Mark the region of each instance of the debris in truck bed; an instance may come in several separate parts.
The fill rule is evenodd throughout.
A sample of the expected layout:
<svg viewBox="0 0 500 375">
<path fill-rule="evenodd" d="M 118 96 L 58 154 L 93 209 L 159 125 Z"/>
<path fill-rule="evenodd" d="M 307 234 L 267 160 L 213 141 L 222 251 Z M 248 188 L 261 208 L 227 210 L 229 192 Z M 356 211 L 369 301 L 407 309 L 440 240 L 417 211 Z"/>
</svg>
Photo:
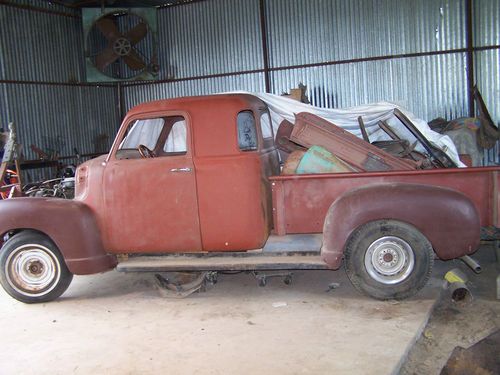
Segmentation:
<svg viewBox="0 0 500 375">
<path fill-rule="evenodd" d="M 302 112 L 296 115 L 296 121 L 291 136 L 291 140 L 307 148 L 320 145 L 360 171 L 416 170 L 417 164 L 409 160 L 405 160 L 397 158 L 362 140 L 345 130 L 314 114 Z"/>
<path fill-rule="evenodd" d="M 276 134 L 276 145 L 282 156 L 286 156 L 293 152 L 297 150 L 303 150 L 305 148 L 289 140 L 293 129 L 293 124 L 287 120 L 283 120 L 280 124 Z"/>
<path fill-rule="evenodd" d="M 446 153 L 439 149 L 433 146 L 424 136 L 420 131 L 410 120 L 407 116 L 398 109 L 394 109 L 394 115 L 399 119 L 418 141 L 424 148 L 429 154 L 432 158 L 434 163 L 439 167 L 448 168 L 453 167 L 457 167 L 457 165 Z"/>
<path fill-rule="evenodd" d="M 390 139 L 377 124 L 382 120 L 387 122 L 396 133 L 403 139 L 407 139 L 412 144 L 416 142 L 414 138 L 400 121 L 394 116 L 394 109 L 400 109 L 430 143 L 435 147 L 440 149 L 447 154 L 456 165 L 463 167 L 451 138 L 431 130 L 427 122 L 419 118 L 406 109 L 394 103 L 384 101 L 347 108 L 321 108 L 290 100 L 276 95 L 264 93 L 251 93 L 266 103 L 269 108 L 274 129 L 277 130 L 284 119 L 291 123 L 295 123 L 295 114 L 302 112 L 312 113 L 348 131 L 352 134 L 361 138 L 362 135 L 358 119 L 361 116 L 371 143 L 372 142 Z M 424 154 L 426 150 L 418 143 L 414 150 Z"/>
<path fill-rule="evenodd" d="M 346 163 L 321 146 L 312 146 L 302 157 L 295 172 L 297 174 L 333 173 L 337 173 L 356 172 L 357 170 Z"/>
<path fill-rule="evenodd" d="M 302 158 L 306 152 L 305 150 L 296 150 L 290 154 L 283 165 L 282 169 L 281 174 L 285 175 L 289 175 L 297 173 L 296 172 L 296 170 Z"/>
</svg>

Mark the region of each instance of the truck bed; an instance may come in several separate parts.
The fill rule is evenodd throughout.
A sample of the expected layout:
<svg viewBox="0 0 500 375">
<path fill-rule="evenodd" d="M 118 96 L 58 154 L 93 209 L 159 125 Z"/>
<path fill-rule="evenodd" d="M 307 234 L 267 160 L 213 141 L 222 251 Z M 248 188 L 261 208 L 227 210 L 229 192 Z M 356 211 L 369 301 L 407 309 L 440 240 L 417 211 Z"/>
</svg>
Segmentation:
<svg viewBox="0 0 500 375">
<path fill-rule="evenodd" d="M 494 226 L 499 227 L 498 213 L 499 209 L 498 194 L 498 177 L 499 167 L 481 167 L 477 168 L 461 168 L 406 171 L 377 172 L 275 176 L 271 177 L 272 187 L 274 230 L 277 235 L 308 233 L 322 233 L 325 216 L 332 203 L 343 194 L 354 189 L 377 184 L 406 183 L 436 186 L 453 189 L 466 195 L 475 205 L 479 214 L 482 227 Z"/>
</svg>

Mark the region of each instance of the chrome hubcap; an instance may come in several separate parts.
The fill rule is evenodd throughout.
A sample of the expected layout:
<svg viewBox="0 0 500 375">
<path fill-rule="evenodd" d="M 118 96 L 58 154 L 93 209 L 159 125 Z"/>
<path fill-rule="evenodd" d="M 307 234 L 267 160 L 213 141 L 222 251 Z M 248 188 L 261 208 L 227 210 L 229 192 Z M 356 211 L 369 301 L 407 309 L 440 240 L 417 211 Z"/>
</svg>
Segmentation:
<svg viewBox="0 0 500 375">
<path fill-rule="evenodd" d="M 9 255 L 5 266 L 6 270 L 5 274 L 9 285 L 18 292 L 27 296 L 39 296 L 47 293 L 54 289 L 57 284 L 60 277 L 60 272 L 57 259 L 53 252 L 46 247 L 36 244 L 28 244 L 19 247 Z"/>
<path fill-rule="evenodd" d="M 385 236 L 374 241 L 368 248 L 366 252 L 364 261 L 367 272 L 373 279 L 384 284 L 396 284 L 405 280 L 410 275 L 414 268 L 415 260 L 414 254 L 410 245 L 401 238 L 393 236 Z"/>
</svg>

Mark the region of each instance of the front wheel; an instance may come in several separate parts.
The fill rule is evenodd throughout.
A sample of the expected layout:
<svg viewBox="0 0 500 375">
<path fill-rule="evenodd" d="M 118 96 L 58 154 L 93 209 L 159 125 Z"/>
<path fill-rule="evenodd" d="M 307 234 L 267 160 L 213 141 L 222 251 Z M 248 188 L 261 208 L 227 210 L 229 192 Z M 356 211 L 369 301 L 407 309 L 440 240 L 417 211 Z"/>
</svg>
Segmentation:
<svg viewBox="0 0 500 375">
<path fill-rule="evenodd" d="M 367 223 L 356 230 L 347 242 L 345 253 L 345 266 L 348 277 L 356 289 L 374 298 L 382 300 L 407 298 L 415 294 L 427 283 L 432 270 L 434 253 L 431 245 L 425 236 L 414 227 L 408 224 L 393 220 L 381 220 Z"/>
<path fill-rule="evenodd" d="M 0 282 L 5 291 L 14 298 L 25 303 L 38 303 L 52 301 L 64 293 L 71 283 L 73 275 L 68 269 L 60 252 L 54 243 L 46 236 L 36 232 L 26 231 L 11 237 L 4 245 L 0 251 Z"/>
</svg>

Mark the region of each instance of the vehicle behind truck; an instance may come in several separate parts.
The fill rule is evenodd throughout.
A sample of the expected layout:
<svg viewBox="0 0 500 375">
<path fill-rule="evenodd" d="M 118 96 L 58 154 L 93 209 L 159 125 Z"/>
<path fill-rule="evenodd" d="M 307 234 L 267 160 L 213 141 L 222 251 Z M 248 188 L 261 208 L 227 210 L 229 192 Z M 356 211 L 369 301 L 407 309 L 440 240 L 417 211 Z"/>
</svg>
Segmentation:
<svg viewBox="0 0 500 375">
<path fill-rule="evenodd" d="M 24 303 L 48 302 L 57 298 L 70 286 L 73 275 L 88 275 L 115 269 L 125 272 L 155 272 L 160 276 L 165 272 L 196 272 L 201 282 L 218 271 L 240 271 L 337 270 L 344 264 L 349 279 L 358 290 L 377 299 L 403 299 L 415 294 L 429 279 L 435 257 L 445 260 L 471 255 L 479 246 L 482 227 L 494 234 L 499 226 L 498 209 L 498 167 L 311 174 L 282 176 L 269 109 L 263 101 L 246 93 L 163 100 L 142 104 L 132 109 L 124 119 L 109 153 L 80 165 L 77 170 L 74 200 L 50 198 L 14 198 L 0 202 L 0 233 L 4 239 L 0 254 L 0 281 L 7 294 Z"/>
</svg>

